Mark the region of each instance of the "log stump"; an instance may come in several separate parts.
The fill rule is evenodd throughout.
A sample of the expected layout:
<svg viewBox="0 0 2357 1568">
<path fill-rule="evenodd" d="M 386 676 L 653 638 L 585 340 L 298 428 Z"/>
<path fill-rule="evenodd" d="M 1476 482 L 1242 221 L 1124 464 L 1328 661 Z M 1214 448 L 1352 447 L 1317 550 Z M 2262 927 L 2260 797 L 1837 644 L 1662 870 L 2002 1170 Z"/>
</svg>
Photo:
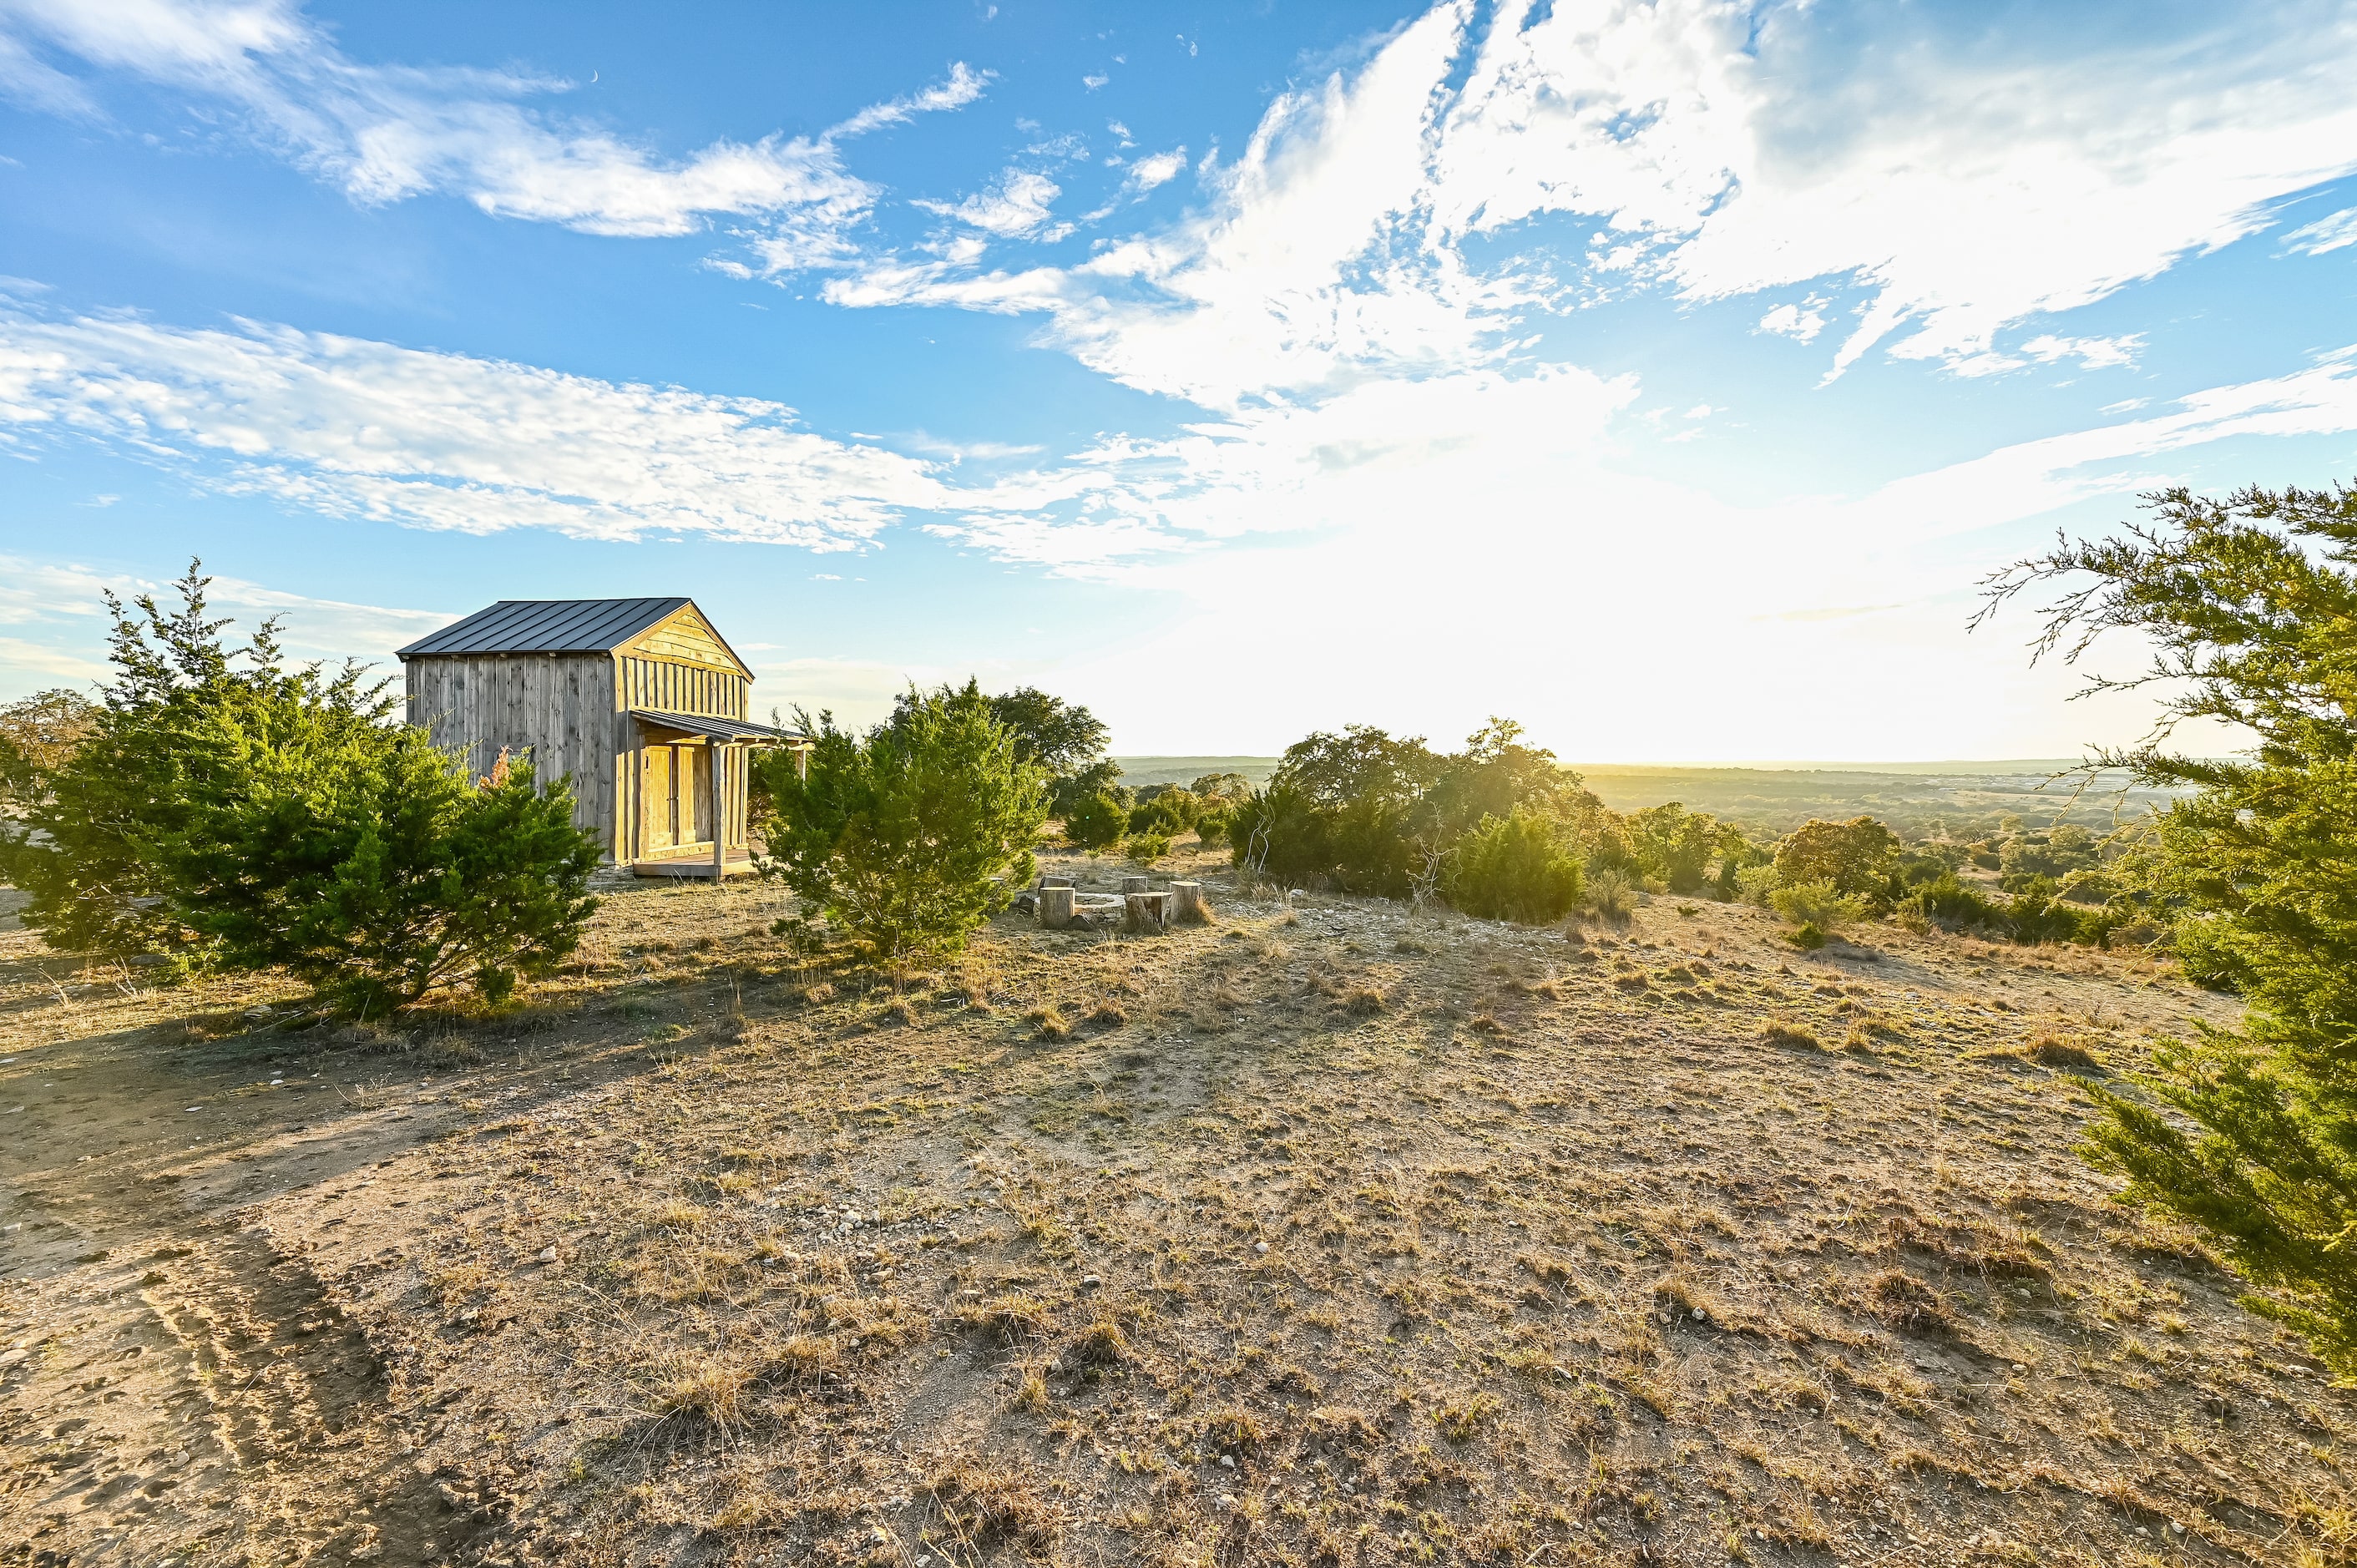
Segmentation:
<svg viewBox="0 0 2357 1568">
<path fill-rule="evenodd" d="M 1168 892 L 1128 892 L 1124 895 L 1127 927 L 1131 932 L 1140 934 L 1160 934 L 1166 930 L 1169 920 L 1171 896 Z"/>
<path fill-rule="evenodd" d="M 1042 886 L 1039 891 L 1039 919 L 1042 926 L 1050 929 L 1065 929 L 1073 919 L 1075 891 L 1070 885 Z"/>
<path fill-rule="evenodd" d="M 1206 918 L 1207 910 L 1203 900 L 1201 884 L 1194 881 L 1174 881 L 1168 889 L 1172 899 L 1170 913 L 1171 918 L 1176 921 L 1200 922 Z"/>
<path fill-rule="evenodd" d="M 1123 875 L 1119 881 L 1119 891 L 1125 895 L 1147 893 L 1151 886 L 1150 877 L 1143 875 Z"/>
</svg>

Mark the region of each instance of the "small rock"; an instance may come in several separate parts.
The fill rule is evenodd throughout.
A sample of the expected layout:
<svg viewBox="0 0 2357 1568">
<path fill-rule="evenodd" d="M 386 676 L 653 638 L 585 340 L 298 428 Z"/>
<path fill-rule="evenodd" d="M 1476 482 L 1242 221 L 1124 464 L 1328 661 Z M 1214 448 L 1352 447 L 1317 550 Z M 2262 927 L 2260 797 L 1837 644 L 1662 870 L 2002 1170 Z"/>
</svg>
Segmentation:
<svg viewBox="0 0 2357 1568">
<path fill-rule="evenodd" d="M 1235 1461 L 1231 1455 L 1222 1454 L 1217 1461 L 1224 1467 L 1232 1469 L 1235 1468 Z"/>
<path fill-rule="evenodd" d="M 0 1353 L 0 1369 L 15 1366 L 29 1359 L 29 1351 L 20 1348 Z"/>
<path fill-rule="evenodd" d="M 2015 1363 L 2010 1365 L 2010 1370 L 2016 1374 L 2024 1374 L 2028 1369 L 2025 1364 Z"/>
<path fill-rule="evenodd" d="M 1260 1255 L 1265 1255 L 1270 1250 L 1269 1243 L 1264 1240 L 1254 1243 L 1254 1253 Z"/>
<path fill-rule="evenodd" d="M 1695 1321 L 1698 1323 L 1708 1323 L 1708 1314 L 1703 1309 L 1697 1308 L 1693 1311 L 1692 1316 Z"/>
<path fill-rule="evenodd" d="M 1092 1289 L 1099 1288 L 1102 1284 L 1101 1277 L 1095 1274 L 1090 1274 L 1083 1277 L 1082 1283 L 1084 1288 Z"/>
<path fill-rule="evenodd" d="M 553 1244 L 544 1249 L 536 1254 L 536 1261 L 544 1264 L 557 1262 L 559 1255 L 559 1249 Z"/>
</svg>

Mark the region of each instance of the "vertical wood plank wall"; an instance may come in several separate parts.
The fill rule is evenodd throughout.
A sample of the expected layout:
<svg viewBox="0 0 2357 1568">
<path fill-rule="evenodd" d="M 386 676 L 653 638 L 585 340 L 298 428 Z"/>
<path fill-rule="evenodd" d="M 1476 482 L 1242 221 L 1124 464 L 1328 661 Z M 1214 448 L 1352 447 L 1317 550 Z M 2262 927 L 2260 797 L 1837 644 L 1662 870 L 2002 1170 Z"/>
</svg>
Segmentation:
<svg viewBox="0 0 2357 1568">
<path fill-rule="evenodd" d="M 635 709 L 745 719 L 749 706 L 749 680 L 737 671 L 679 660 L 602 653 L 420 656 L 404 663 L 408 721 L 427 728 L 437 745 L 457 749 L 477 777 L 489 772 L 504 746 L 513 753 L 531 752 L 543 782 L 570 773 L 576 796 L 576 824 L 596 833 L 608 857 L 624 861 L 641 855 L 644 812 L 640 726 L 626 711 Z M 731 848 L 747 845 L 748 768 L 741 750 L 731 757 L 725 816 Z"/>
<path fill-rule="evenodd" d="M 488 774 L 504 747 L 512 755 L 530 751 L 538 779 L 544 783 L 569 773 L 576 796 L 575 822 L 609 842 L 608 825 L 614 820 L 616 779 L 608 748 L 608 716 L 615 711 L 612 662 L 604 657 L 524 655 L 432 657 L 410 660 L 404 667 L 408 720 L 427 729 L 436 744 L 457 751 L 473 775 Z"/>
</svg>

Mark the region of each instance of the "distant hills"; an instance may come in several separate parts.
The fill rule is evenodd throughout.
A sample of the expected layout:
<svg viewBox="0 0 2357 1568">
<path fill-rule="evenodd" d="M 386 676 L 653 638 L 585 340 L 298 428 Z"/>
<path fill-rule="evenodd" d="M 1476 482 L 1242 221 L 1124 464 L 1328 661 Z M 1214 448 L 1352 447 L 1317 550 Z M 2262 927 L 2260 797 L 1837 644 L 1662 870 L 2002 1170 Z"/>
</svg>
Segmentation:
<svg viewBox="0 0 2357 1568">
<path fill-rule="evenodd" d="M 1756 833 L 1780 834 L 1813 817 L 1837 818 L 1871 813 L 1914 837 L 1946 832 L 1959 837 L 1980 837 L 2010 814 L 2036 823 L 2068 819 L 2100 830 L 2170 799 L 2165 792 L 2131 789 L 2125 775 L 2107 775 L 2083 789 L 2078 777 L 2057 778 L 2077 766 L 2075 758 L 1873 763 L 1783 762 L 1708 766 L 1568 764 L 1607 805 L 1625 812 L 1674 800 L 1719 816 Z M 1263 785 L 1280 761 L 1275 757 L 1114 757 L 1128 787 L 1188 782 L 1206 773 L 1234 772 Z"/>
</svg>

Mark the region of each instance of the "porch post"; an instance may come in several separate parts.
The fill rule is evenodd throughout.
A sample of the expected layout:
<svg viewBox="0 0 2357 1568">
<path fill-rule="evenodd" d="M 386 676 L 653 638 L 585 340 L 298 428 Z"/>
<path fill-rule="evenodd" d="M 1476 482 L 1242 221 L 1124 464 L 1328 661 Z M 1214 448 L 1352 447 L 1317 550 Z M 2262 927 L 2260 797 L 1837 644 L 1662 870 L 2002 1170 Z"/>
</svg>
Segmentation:
<svg viewBox="0 0 2357 1568">
<path fill-rule="evenodd" d="M 725 886 L 726 839 L 725 814 L 727 793 L 726 783 L 728 748 L 716 737 L 711 742 L 710 789 L 711 793 L 710 818 L 714 839 L 713 879 L 716 887 Z"/>
</svg>

